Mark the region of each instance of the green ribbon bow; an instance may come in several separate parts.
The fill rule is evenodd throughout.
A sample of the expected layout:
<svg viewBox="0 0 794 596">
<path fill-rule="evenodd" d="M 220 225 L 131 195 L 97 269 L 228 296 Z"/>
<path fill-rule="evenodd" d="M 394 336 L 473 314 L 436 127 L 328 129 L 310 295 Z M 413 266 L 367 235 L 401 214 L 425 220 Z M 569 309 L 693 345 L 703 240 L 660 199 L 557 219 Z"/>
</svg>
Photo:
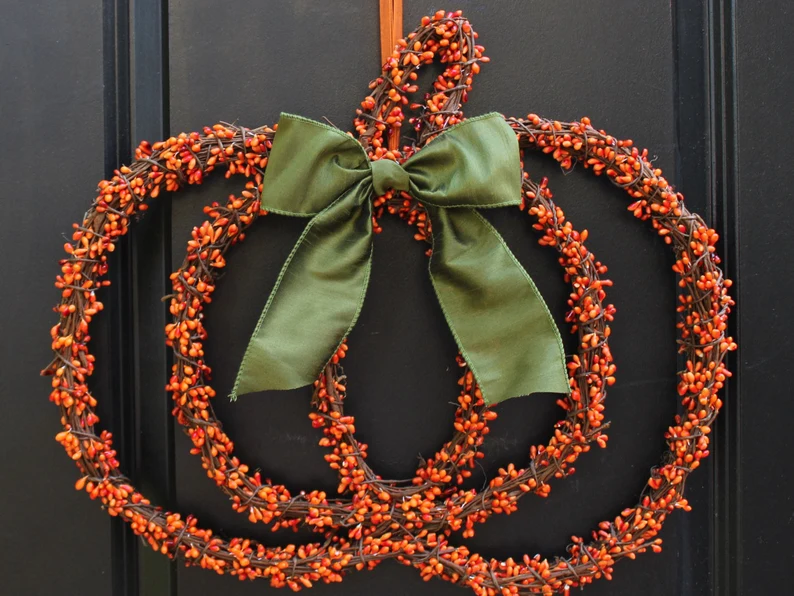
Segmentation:
<svg viewBox="0 0 794 596">
<path fill-rule="evenodd" d="M 372 196 L 384 194 L 389 188 L 408 192 L 425 207 L 432 224 L 433 250 L 429 265 L 431 280 L 448 324 L 488 403 L 537 392 L 568 393 L 568 386 L 562 342 L 547 307 L 530 278 L 493 227 L 476 210 L 520 204 L 522 175 L 517 138 L 502 116 L 495 113 L 467 120 L 446 130 L 402 164 L 383 159 L 371 162 L 361 144 L 340 130 L 294 115 L 282 114 L 264 178 L 261 200 L 264 209 L 279 214 L 311 218 L 285 263 L 261 315 L 244 356 L 231 396 L 270 389 L 292 389 L 311 384 L 354 326 L 362 306 L 370 274 L 373 247 Z"/>
</svg>

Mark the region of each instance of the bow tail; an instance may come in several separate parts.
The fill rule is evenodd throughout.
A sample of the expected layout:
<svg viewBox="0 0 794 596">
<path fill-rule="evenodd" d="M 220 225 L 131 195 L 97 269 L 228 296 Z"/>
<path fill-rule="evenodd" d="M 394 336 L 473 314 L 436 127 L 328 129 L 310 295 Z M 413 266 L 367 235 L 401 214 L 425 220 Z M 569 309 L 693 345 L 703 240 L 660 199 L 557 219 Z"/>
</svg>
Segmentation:
<svg viewBox="0 0 794 596">
<path fill-rule="evenodd" d="M 372 216 L 367 185 L 364 179 L 310 220 L 285 263 L 258 321 L 240 366 L 231 397 L 262 390 L 288 390 L 312 384 L 354 325 L 362 306 L 369 279 L 372 256 Z"/>
<path fill-rule="evenodd" d="M 561 338 L 547 306 L 528 274 L 516 259 L 498 232 L 473 208 L 442 208 L 427 205 L 433 232 L 433 250 L 429 268 L 432 282 L 446 319 L 463 356 L 470 367 L 487 403 L 494 404 L 509 398 L 538 392 L 569 393 L 569 387 Z"/>
</svg>

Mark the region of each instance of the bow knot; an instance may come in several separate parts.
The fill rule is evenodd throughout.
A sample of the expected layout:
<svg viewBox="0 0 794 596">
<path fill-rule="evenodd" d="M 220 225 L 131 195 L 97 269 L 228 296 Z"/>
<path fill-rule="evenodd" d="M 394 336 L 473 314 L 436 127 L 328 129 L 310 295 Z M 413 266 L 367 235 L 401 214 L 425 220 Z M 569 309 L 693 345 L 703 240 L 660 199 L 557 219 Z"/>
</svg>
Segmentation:
<svg viewBox="0 0 794 596">
<path fill-rule="evenodd" d="M 476 210 L 521 204 L 522 171 L 516 135 L 499 113 L 467 120 L 444 131 L 402 164 L 386 159 L 370 161 L 365 150 L 354 138 L 333 127 L 286 113 L 280 119 L 263 182 L 262 208 L 278 214 L 311 218 L 284 265 L 251 337 L 231 396 L 269 389 L 291 389 L 311 384 L 353 328 L 363 303 L 372 261 L 373 224 L 372 197 L 392 189 L 407 192 L 424 206 L 432 224 L 433 249 L 429 265 L 430 278 L 448 325 L 488 404 L 540 391 L 566 393 L 568 385 L 561 339 L 546 305 L 531 280 L 498 233 Z"/>
<path fill-rule="evenodd" d="M 408 172 L 400 164 L 395 161 L 386 159 L 381 159 L 376 161 L 371 162 L 370 166 L 372 171 L 372 181 L 375 192 L 379 196 L 384 194 L 390 189 L 402 191 L 408 191 L 410 188 L 410 180 Z"/>
</svg>

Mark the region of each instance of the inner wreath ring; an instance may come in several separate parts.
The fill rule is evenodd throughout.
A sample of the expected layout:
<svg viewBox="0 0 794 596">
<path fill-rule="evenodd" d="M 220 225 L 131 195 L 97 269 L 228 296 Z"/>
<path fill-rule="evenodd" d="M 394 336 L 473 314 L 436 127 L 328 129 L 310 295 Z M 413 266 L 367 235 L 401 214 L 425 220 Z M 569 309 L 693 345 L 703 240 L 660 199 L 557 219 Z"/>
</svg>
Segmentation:
<svg viewBox="0 0 794 596">
<path fill-rule="evenodd" d="M 216 392 L 204 382 L 211 370 L 203 359 L 205 334 L 202 311 L 212 292 L 219 267 L 208 258 L 215 252 L 226 253 L 225 237 L 233 245 L 256 218 L 256 213 L 230 236 L 227 229 L 247 207 L 246 198 L 257 201 L 258 189 L 253 186 L 239 198 L 233 196 L 224 208 L 217 204 L 205 209 L 214 219 L 193 230 L 186 259 L 172 277 L 174 292 L 170 302 L 175 321 L 167 326 L 168 343 L 174 348 L 175 362 L 170 386 L 176 405 L 174 413 L 194 443 L 192 453 L 200 455 L 206 472 L 231 499 L 234 509 L 247 514 L 252 522 L 274 523 L 273 529 L 306 524 L 319 531 L 351 527 L 349 538 L 385 533 L 394 524 L 405 530 L 439 525 L 448 513 L 444 501 L 470 473 L 491 420 L 497 414 L 485 406 L 473 376 L 459 356 L 457 361 L 463 370 L 452 439 L 418 470 L 413 480 L 382 480 L 366 463 L 367 446 L 356 440 L 354 430 L 355 420 L 343 411 L 344 379 L 339 363 L 347 351 L 346 343 L 316 380 L 313 401 L 315 410 L 310 416 L 315 427 L 322 428 L 325 436 L 319 443 L 333 451 L 325 457 L 333 469 L 340 471 L 339 491 L 353 493 L 353 499 L 330 499 L 321 491 L 293 494 L 284 486 L 273 484 L 259 474 L 249 475 L 250 466 L 233 457 L 234 444 L 215 416 L 210 401 Z M 570 416 L 557 426 L 576 437 L 577 449 L 549 463 L 544 448 L 536 449 L 520 480 L 542 495 L 549 494 L 548 477 L 567 471 L 579 453 L 587 451 L 592 440 L 607 441 L 602 429 L 604 388 L 614 370 L 606 339 L 613 308 L 603 305 L 604 289 L 610 282 L 600 279 L 606 268 L 592 257 L 570 231 L 580 264 L 566 275 L 574 282 L 569 319 L 580 332 L 579 362 L 588 359 L 600 364 L 592 374 L 582 377 L 579 366 L 568 369 L 575 392 L 558 400 Z M 527 205 L 554 209 L 547 187 L 539 187 L 527 177 L 523 185 Z M 588 279 L 592 290 L 577 293 L 583 279 Z M 581 394 L 590 395 L 590 388 L 600 389 L 590 400 L 582 401 Z M 549 449 L 559 442 L 553 437 Z M 563 265 L 570 266 L 569 260 L 562 258 Z M 561 210 L 557 220 L 564 221 Z"/>
</svg>

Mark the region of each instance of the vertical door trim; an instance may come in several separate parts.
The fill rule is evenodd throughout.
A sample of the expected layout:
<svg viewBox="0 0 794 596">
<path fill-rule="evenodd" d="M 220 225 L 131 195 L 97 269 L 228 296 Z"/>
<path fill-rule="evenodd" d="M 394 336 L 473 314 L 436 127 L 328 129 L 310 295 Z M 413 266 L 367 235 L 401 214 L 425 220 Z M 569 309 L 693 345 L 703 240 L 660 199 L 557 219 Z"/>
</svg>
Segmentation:
<svg viewBox="0 0 794 596">
<path fill-rule="evenodd" d="M 708 1 L 674 0 L 672 7 L 674 70 L 673 81 L 676 136 L 674 185 L 686 198 L 686 202 L 692 210 L 703 215 L 710 225 L 715 225 L 711 212 L 716 198 L 711 193 L 711 165 L 710 116 L 708 31 L 709 27 Z M 713 552 L 714 519 L 711 513 L 715 493 L 712 478 L 715 463 L 712 457 L 703 462 L 687 491 L 687 497 L 694 511 L 679 518 L 675 546 L 681 561 L 677 574 L 676 594 L 680 596 L 711 594 L 714 586 L 714 570 L 709 563 Z M 684 357 L 679 355 L 679 370 L 684 367 Z"/>
<path fill-rule="evenodd" d="M 137 469 L 133 391 L 134 385 L 133 357 L 135 346 L 135 337 L 130 314 L 132 309 L 131 249 L 128 242 L 121 242 L 114 254 L 115 263 L 110 272 L 109 305 L 105 314 L 110 324 L 111 367 L 110 380 L 111 393 L 114 397 L 111 408 L 109 425 L 124 469 L 133 470 Z M 129 16 L 127 0 L 103 0 L 103 57 L 105 176 L 108 180 L 119 165 L 130 160 L 130 137 Z M 111 524 L 111 537 L 112 583 L 113 596 L 138 596 L 137 580 L 138 554 L 137 540 L 122 520 L 115 518 Z"/>
<path fill-rule="evenodd" d="M 171 197 L 167 192 L 151 204 L 145 219 L 136 225 L 136 233 L 130 240 L 132 255 L 131 271 L 134 302 L 132 316 L 136 346 L 134 357 L 135 388 L 134 392 L 137 466 L 135 480 L 145 494 L 152 494 L 158 503 L 173 510 L 175 506 L 174 425 L 171 413 L 172 400 L 164 387 L 171 373 L 171 351 L 165 346 L 163 330 L 168 318 L 168 303 L 161 298 L 170 293 L 171 253 Z M 131 142 L 133 147 L 144 140 L 154 141 L 168 137 L 169 131 L 168 0 L 128 0 L 130 20 Z M 145 542 L 139 542 L 137 576 L 138 596 L 176 596 L 176 568 L 169 559 L 154 551 Z"/>
<path fill-rule="evenodd" d="M 731 294 L 737 296 L 739 279 L 739 239 L 740 229 L 738 217 L 738 126 L 735 0 L 709 0 L 708 40 L 709 44 L 710 152 L 710 202 L 713 225 L 721 235 L 720 252 L 725 275 L 735 282 Z M 741 479 L 742 475 L 740 454 L 742 446 L 740 372 L 738 353 L 729 354 L 727 365 L 733 373 L 723 392 L 723 407 L 719 416 L 713 440 L 714 458 L 714 531 L 712 535 L 712 551 L 714 575 L 713 594 L 721 596 L 737 596 L 742 593 Z M 737 304 L 732 313 L 729 333 L 740 339 L 739 323 L 741 305 Z"/>
<path fill-rule="evenodd" d="M 110 299 L 106 314 L 111 326 L 111 384 L 113 400 L 109 423 L 123 468 L 129 471 L 131 480 L 167 506 L 174 502 L 173 425 L 170 414 L 170 400 L 164 388 L 170 372 L 170 358 L 162 336 L 168 308 L 160 299 L 166 294 L 170 269 L 170 197 L 163 196 L 152 206 L 146 218 L 136 225 L 136 232 L 117 246 L 111 271 Z M 167 136 L 169 95 L 168 88 L 167 0 L 103 0 L 105 175 L 109 179 L 119 166 L 131 162 L 134 146 L 145 138 L 154 141 Z M 176 592 L 176 570 L 168 559 L 154 552 L 134 535 L 123 521 L 114 518 L 111 527 L 112 571 L 112 596 L 174 596 Z"/>
</svg>

